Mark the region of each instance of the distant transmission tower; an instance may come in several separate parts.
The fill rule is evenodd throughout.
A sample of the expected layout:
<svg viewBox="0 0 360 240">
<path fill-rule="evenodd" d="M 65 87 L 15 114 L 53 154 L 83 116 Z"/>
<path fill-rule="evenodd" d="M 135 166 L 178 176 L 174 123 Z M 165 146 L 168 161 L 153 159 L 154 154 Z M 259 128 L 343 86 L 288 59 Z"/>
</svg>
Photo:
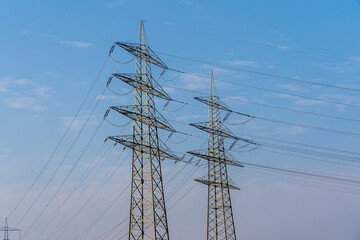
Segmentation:
<svg viewBox="0 0 360 240">
<path fill-rule="evenodd" d="M 19 229 L 13 228 L 8 226 L 8 222 L 6 217 L 5 222 L 5 226 L 1 228 L 0 227 L 0 231 L 3 231 L 4 233 L 4 240 L 9 240 L 9 232 L 17 232 L 15 231 L 19 232 L 19 239 L 21 235 L 21 230 Z"/>
<path fill-rule="evenodd" d="M 158 138 L 158 129 L 164 129 L 174 133 L 175 131 L 162 115 L 156 110 L 154 97 L 158 97 L 170 101 L 171 99 L 155 80 L 152 76 L 151 68 L 151 64 L 155 65 L 166 70 L 166 66 L 154 52 L 149 48 L 143 24 L 141 20 L 137 43 L 132 43 L 116 42 L 114 46 L 117 45 L 132 54 L 136 57 L 136 69 L 135 74 L 115 74 L 108 80 L 109 85 L 113 76 L 135 88 L 135 96 L 134 105 L 120 106 L 115 106 L 110 108 L 134 120 L 132 135 L 120 136 L 112 136 L 107 138 L 133 149 L 132 160 L 131 204 L 130 208 L 129 229 L 128 239 L 161 239 L 168 240 L 169 236 L 161 167 L 161 159 L 168 158 L 179 160 L 177 156 Z"/>
<path fill-rule="evenodd" d="M 210 87 L 208 97 L 195 97 L 195 99 L 208 105 L 208 122 L 204 122 L 193 124 L 189 124 L 201 130 L 208 132 L 208 149 L 195 151 L 189 151 L 188 153 L 204 159 L 208 161 L 208 175 L 200 179 L 194 179 L 198 182 L 208 185 L 207 229 L 207 240 L 228 240 L 236 239 L 235 227 L 234 222 L 230 194 L 230 189 L 240 190 L 228 179 L 227 165 L 242 167 L 243 165 L 232 157 L 224 148 L 224 138 L 234 139 L 236 141 L 241 139 L 237 137 L 227 128 L 223 125 L 220 114 L 220 110 L 224 110 L 229 113 L 232 111 L 220 99 L 216 93 L 213 71 L 211 69 Z"/>
</svg>

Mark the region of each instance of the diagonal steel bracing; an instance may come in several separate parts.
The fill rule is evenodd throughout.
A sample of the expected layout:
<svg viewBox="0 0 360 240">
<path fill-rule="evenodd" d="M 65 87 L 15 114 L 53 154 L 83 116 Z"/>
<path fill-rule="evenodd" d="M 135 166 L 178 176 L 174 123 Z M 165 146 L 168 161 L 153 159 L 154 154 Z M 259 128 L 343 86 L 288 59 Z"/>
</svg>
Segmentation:
<svg viewBox="0 0 360 240">
<path fill-rule="evenodd" d="M 224 142 L 224 138 L 230 138 L 236 140 L 249 141 L 249 140 L 236 137 L 233 133 L 222 124 L 220 113 L 220 109 L 230 112 L 231 110 L 217 97 L 216 93 L 215 84 L 212 71 L 211 70 L 210 87 L 208 98 L 194 98 L 197 100 L 208 105 L 208 122 L 189 124 L 208 133 L 208 147 L 207 152 L 203 151 L 189 151 L 188 153 L 207 160 L 208 162 L 208 173 L 206 177 L 195 180 L 208 186 L 207 237 L 208 240 L 235 240 L 236 236 L 230 194 L 230 189 L 240 190 L 237 186 L 230 181 L 227 170 L 227 165 L 231 165 L 241 167 L 241 163 L 237 161 L 225 151 Z"/>
<path fill-rule="evenodd" d="M 172 100 L 160 86 L 152 77 L 151 68 L 152 64 L 162 68 L 167 69 L 166 65 L 162 62 L 158 56 L 149 48 L 146 37 L 142 20 L 136 44 L 130 43 L 116 42 L 115 45 L 119 46 L 136 57 L 136 69 L 135 74 L 114 74 L 112 75 L 135 88 L 134 105 L 113 107 L 112 109 L 134 120 L 133 131 L 132 136 L 114 136 L 108 138 L 133 150 L 132 159 L 132 171 L 131 194 L 129 226 L 128 240 L 139 239 L 169 240 L 169 236 L 163 184 L 161 168 L 161 159 L 166 158 L 179 159 L 158 138 L 158 129 L 165 129 L 173 132 L 174 130 L 170 125 L 156 110 L 154 98 L 159 97 L 168 100 Z M 108 83 L 110 84 L 111 78 Z"/>
</svg>

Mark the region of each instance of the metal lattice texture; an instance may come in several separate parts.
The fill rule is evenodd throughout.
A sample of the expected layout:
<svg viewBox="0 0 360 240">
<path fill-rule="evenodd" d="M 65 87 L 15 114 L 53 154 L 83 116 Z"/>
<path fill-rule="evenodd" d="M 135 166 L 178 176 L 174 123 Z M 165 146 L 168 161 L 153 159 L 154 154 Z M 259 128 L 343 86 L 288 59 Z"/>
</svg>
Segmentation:
<svg viewBox="0 0 360 240">
<path fill-rule="evenodd" d="M 200 98 L 196 99 L 208 105 L 208 122 L 206 123 L 190 124 L 193 126 L 201 130 L 208 132 L 208 145 L 207 156 L 202 152 L 193 151 L 189 153 L 208 160 L 208 177 L 195 180 L 208 186 L 207 240 L 231 240 L 236 239 L 235 227 L 233 217 L 230 193 L 230 189 L 239 189 L 235 184 L 231 183 L 228 177 L 227 164 L 238 166 L 243 166 L 239 162 L 232 158 L 231 155 L 226 156 L 226 153 L 224 145 L 224 138 L 229 138 L 237 140 L 244 140 L 237 137 L 221 123 L 220 109 L 228 111 L 230 110 L 216 95 L 215 85 L 212 71 L 211 70 L 210 89 L 208 99 Z"/>
<path fill-rule="evenodd" d="M 132 136 L 118 136 L 109 138 L 118 143 L 125 145 L 133 150 L 132 159 L 132 171 L 131 194 L 129 226 L 129 240 L 140 239 L 169 240 L 169 235 L 161 169 L 161 160 L 164 158 L 178 159 L 158 138 L 158 128 L 174 131 L 165 119 L 161 117 L 156 119 L 160 114 L 155 110 L 154 96 L 170 99 L 163 89 L 153 80 L 151 73 L 151 63 L 166 69 L 166 66 L 148 46 L 143 24 L 141 20 L 137 44 L 123 43 L 114 43 L 136 56 L 136 71 L 134 76 L 127 74 L 115 74 L 116 77 L 135 88 L 135 98 L 133 106 L 112 108 L 115 110 L 134 120 L 133 131 Z"/>
<path fill-rule="evenodd" d="M 5 226 L 0 228 L 0 231 L 3 231 L 4 233 L 4 240 L 9 240 L 9 232 L 19 232 L 19 236 L 21 236 L 21 231 L 22 230 L 11 227 L 9 227 L 8 224 L 7 217 L 5 220 Z"/>
</svg>

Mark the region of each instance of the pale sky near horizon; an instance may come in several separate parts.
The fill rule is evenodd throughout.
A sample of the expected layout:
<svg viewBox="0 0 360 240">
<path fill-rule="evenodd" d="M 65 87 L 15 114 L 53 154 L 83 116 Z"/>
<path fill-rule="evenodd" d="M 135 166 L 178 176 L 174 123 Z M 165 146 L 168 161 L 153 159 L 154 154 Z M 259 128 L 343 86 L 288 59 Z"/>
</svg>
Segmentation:
<svg viewBox="0 0 360 240">
<path fill-rule="evenodd" d="M 206 121 L 207 113 L 206 107 L 192 98 L 207 95 L 209 79 L 197 76 L 210 76 L 210 69 L 214 70 L 219 95 L 232 110 L 256 116 L 253 120 L 234 114 L 230 115 L 226 126 L 239 136 L 263 144 L 256 149 L 241 143 L 231 153 L 237 160 L 250 164 L 241 169 L 230 167 L 229 176 L 242 190 L 232 192 L 234 215 L 238 239 L 255 240 L 339 240 L 358 240 L 360 236 L 358 220 L 360 213 L 359 141 L 360 135 L 360 45 L 360 0 L 334 1 L 264 1 L 136 1 L 125 0 L 55 1 L 10 1 L 0 0 L 0 100 L 1 116 L 0 141 L 0 223 L 9 215 L 9 226 L 21 228 L 25 239 L 103 239 L 125 239 L 128 224 L 130 169 L 131 153 L 119 146 L 113 148 L 110 142 L 103 143 L 106 136 L 131 134 L 129 120 L 112 111 L 103 124 L 101 120 L 108 106 L 133 104 L 133 93 L 128 85 L 114 79 L 110 87 L 122 96 L 116 95 L 108 89 L 102 92 L 111 73 L 134 72 L 134 60 L 125 65 L 114 61 L 127 62 L 133 58 L 118 47 L 108 60 L 87 100 L 61 146 L 32 188 L 16 209 L 17 203 L 30 187 L 56 147 L 105 61 L 113 41 L 135 42 L 140 20 L 143 19 L 150 46 L 169 67 L 192 74 L 179 74 L 169 69 L 159 80 L 160 68 L 153 67 L 153 76 L 174 99 L 188 103 L 185 107 L 174 101 L 164 108 L 165 101 L 157 101 L 158 109 L 178 131 L 190 133 L 197 137 L 188 137 L 175 133 L 169 140 L 167 132 L 161 131 L 160 136 L 173 151 L 180 156 L 186 151 L 204 148 L 207 134 L 185 124 Z M 206 239 L 206 187 L 191 180 L 207 175 L 202 163 L 198 166 L 173 163 L 171 159 L 162 162 L 171 239 Z M 94 169 L 84 181 L 86 169 Z M 93 134 L 100 125 L 94 139 L 89 143 Z M 253 165 L 272 167 L 277 169 L 257 167 Z M 226 141 L 228 148 L 233 141 Z M 92 115 L 92 107 L 98 104 Z M 10 239 L 18 239 L 14 233 Z M 278 168 L 295 171 L 282 171 Z"/>
</svg>

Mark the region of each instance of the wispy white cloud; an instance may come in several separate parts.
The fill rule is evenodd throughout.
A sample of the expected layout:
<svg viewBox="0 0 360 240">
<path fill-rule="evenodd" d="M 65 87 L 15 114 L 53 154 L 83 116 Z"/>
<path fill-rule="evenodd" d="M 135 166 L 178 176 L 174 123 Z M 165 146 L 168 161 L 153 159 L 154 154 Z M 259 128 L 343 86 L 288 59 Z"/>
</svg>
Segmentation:
<svg viewBox="0 0 360 240">
<path fill-rule="evenodd" d="M 325 103 L 321 101 L 314 100 L 308 99 L 299 99 L 295 101 L 295 104 L 301 106 L 315 106 L 324 105 Z"/>
<path fill-rule="evenodd" d="M 360 62 L 360 57 L 358 56 L 353 56 L 349 58 L 351 59 L 350 60 L 358 62 Z"/>
<path fill-rule="evenodd" d="M 297 92 L 307 92 L 311 91 L 309 89 L 300 87 L 295 85 L 289 84 L 279 84 L 276 86 L 290 91 Z"/>
<path fill-rule="evenodd" d="M 60 41 L 60 43 L 66 45 L 77 48 L 89 48 L 95 46 L 93 45 L 95 44 L 86 42 L 72 41 Z"/>
<path fill-rule="evenodd" d="M 47 98 L 52 92 L 53 94 L 53 89 L 49 87 L 38 87 L 40 88 L 33 89 L 32 92 L 34 94 L 38 97 L 41 98 Z"/>
<path fill-rule="evenodd" d="M 109 8 L 113 8 L 117 7 L 122 6 L 126 3 L 126 0 L 116 0 L 114 1 L 109 2 L 105 5 Z"/>
<path fill-rule="evenodd" d="M 227 61 L 226 63 L 232 66 L 257 66 L 258 64 L 258 62 L 246 60 L 236 59 L 235 60 Z"/>
<path fill-rule="evenodd" d="M 305 128 L 298 126 L 292 126 L 290 127 L 281 127 L 276 129 L 277 133 L 282 134 L 294 135 L 302 133 L 303 133 L 307 130 Z"/>
<path fill-rule="evenodd" d="M 284 50 L 288 50 L 291 48 L 289 46 L 281 45 L 277 46 L 279 49 Z"/>
<path fill-rule="evenodd" d="M 47 110 L 45 103 L 45 99 L 49 96 L 54 92 L 52 88 L 43 86 L 39 87 L 32 81 L 26 78 L 21 78 L 7 77 L 5 78 L 0 78 L 0 92 L 4 92 L 3 98 L 0 100 L 3 102 L 9 107 L 13 109 L 17 109 L 21 110 L 28 109 L 38 111 L 42 111 Z"/>
<path fill-rule="evenodd" d="M 38 111 L 42 111 L 47 110 L 47 107 L 40 104 L 37 98 L 31 97 L 14 97 L 10 98 L 5 98 L 4 100 L 6 104 L 10 107 L 14 109 L 29 109 Z"/>
<path fill-rule="evenodd" d="M 8 92 L 10 87 L 15 85 L 22 86 L 28 84 L 32 83 L 31 82 L 29 79 L 23 78 L 17 79 L 13 77 L 7 77 L 3 78 L 0 78 L 0 92 Z"/>
<path fill-rule="evenodd" d="M 100 94 L 102 95 L 98 95 L 96 98 L 96 100 L 106 100 L 110 99 L 113 100 L 118 98 L 115 96 Z"/>
<path fill-rule="evenodd" d="M 223 101 L 226 102 L 231 102 L 235 103 L 239 105 L 247 104 L 248 100 L 244 97 L 240 96 L 230 96 L 232 97 L 227 97 L 223 98 Z"/>
<path fill-rule="evenodd" d="M 44 38 L 53 39 L 57 39 L 58 37 L 54 35 L 46 33 L 39 35 Z"/>
<path fill-rule="evenodd" d="M 181 116 L 177 118 L 176 119 L 176 120 L 181 121 L 192 119 L 207 119 L 207 115 L 195 114 L 193 115 L 189 115 Z"/>
<path fill-rule="evenodd" d="M 1 82 L 0 80 L 0 92 L 4 92 L 8 91 L 8 89 L 9 83 L 7 82 Z"/>
<path fill-rule="evenodd" d="M 335 62 L 325 63 L 324 65 L 326 70 L 329 70 L 333 72 L 342 74 L 345 73 L 355 73 L 359 72 L 360 57 L 350 57 L 350 60 L 354 61 L 352 62 Z"/>
<path fill-rule="evenodd" d="M 208 81 L 204 78 L 192 75 L 186 74 L 187 75 L 182 75 L 178 78 L 180 78 L 180 83 L 181 87 L 186 89 L 195 91 L 205 89 L 209 88 L 208 87 Z M 210 77 L 209 78 L 210 80 Z"/>
<path fill-rule="evenodd" d="M 72 130 L 80 130 L 83 125 L 84 125 L 88 120 L 90 125 L 91 124 L 97 123 L 97 121 L 95 117 L 87 114 L 82 114 L 84 115 L 80 115 L 74 120 L 73 121 L 73 117 L 65 116 L 61 117 L 61 121 L 62 120 L 65 127 L 71 127 Z"/>
<path fill-rule="evenodd" d="M 198 4 L 195 4 L 189 1 L 178 1 L 178 3 L 186 6 L 193 7 L 200 9 L 204 9 L 202 8 L 204 7 Z"/>
<path fill-rule="evenodd" d="M 360 97 L 356 96 L 349 95 L 337 94 L 324 94 L 320 95 L 321 98 L 326 99 L 338 101 L 347 104 L 353 104 L 360 105 Z"/>
</svg>

